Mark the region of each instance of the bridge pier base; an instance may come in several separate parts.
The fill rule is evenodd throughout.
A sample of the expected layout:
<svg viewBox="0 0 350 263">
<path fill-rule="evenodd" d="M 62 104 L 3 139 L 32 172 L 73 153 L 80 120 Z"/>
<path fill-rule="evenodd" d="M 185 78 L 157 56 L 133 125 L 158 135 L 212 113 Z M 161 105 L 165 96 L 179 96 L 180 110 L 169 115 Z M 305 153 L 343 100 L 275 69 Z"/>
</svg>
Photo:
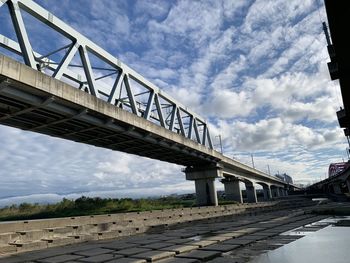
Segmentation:
<svg viewBox="0 0 350 263">
<path fill-rule="evenodd" d="M 229 177 L 226 178 L 220 181 L 224 184 L 225 193 L 227 201 L 228 200 L 236 201 L 240 203 L 243 203 L 242 193 L 240 187 L 239 182 L 241 182 L 237 179 Z"/>
<path fill-rule="evenodd" d="M 275 186 L 271 188 L 272 196 L 274 198 L 281 196 L 279 194 L 278 188 Z"/>
<path fill-rule="evenodd" d="M 185 169 L 186 179 L 189 180 L 195 181 L 195 185 L 197 204 L 199 206 L 218 206 L 218 201 L 216 189 L 215 184 L 215 178 L 220 177 L 220 169 L 217 167 L 202 168 L 198 169 L 194 168 L 189 168 L 189 167 Z"/>
<path fill-rule="evenodd" d="M 335 183 L 334 185 L 333 183 L 333 189 L 335 194 L 342 194 L 342 192 L 339 184 Z"/>
<path fill-rule="evenodd" d="M 277 189 L 279 196 L 279 197 L 283 197 L 284 196 L 283 189 L 283 188 L 278 187 Z"/>
<path fill-rule="evenodd" d="M 247 198 L 248 203 L 257 203 L 257 200 L 256 191 L 255 187 L 253 183 L 245 183 L 246 188 L 246 192 Z"/>
<path fill-rule="evenodd" d="M 270 186 L 268 185 L 263 185 L 263 190 L 264 200 L 267 201 L 272 199 L 272 195 Z"/>
<path fill-rule="evenodd" d="M 348 193 L 350 193 L 350 179 L 349 177 L 346 181 L 347 186 L 348 190 Z"/>
</svg>

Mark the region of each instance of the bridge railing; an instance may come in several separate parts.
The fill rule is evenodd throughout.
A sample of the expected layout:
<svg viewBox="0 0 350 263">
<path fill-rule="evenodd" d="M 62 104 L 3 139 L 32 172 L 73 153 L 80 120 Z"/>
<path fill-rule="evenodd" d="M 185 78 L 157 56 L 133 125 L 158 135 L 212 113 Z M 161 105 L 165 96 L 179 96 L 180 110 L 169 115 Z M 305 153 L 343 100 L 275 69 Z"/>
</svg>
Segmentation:
<svg viewBox="0 0 350 263">
<path fill-rule="evenodd" d="M 107 52 L 58 18 L 31 0 L 0 0 L 0 12 L 7 6 L 18 42 L 0 34 L 0 45 L 8 51 L 21 57 L 26 65 L 43 72 L 55 78 L 66 82 L 96 97 L 172 131 L 213 149 L 212 141 L 206 121 L 157 87 L 138 73 Z M 62 41 L 55 41 L 64 43 L 59 47 L 52 50 L 43 55 L 33 49 L 31 43 L 32 39 L 30 33 L 27 29 L 28 25 L 23 20 L 23 13 L 38 23 L 42 23 L 65 39 Z"/>
</svg>

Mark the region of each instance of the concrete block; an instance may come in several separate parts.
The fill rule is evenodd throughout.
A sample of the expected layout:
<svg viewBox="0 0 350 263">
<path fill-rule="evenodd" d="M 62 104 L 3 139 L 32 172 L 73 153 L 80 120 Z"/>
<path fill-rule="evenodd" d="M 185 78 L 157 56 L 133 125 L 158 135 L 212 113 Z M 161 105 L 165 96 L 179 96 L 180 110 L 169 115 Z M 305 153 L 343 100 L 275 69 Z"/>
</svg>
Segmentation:
<svg viewBox="0 0 350 263">
<path fill-rule="evenodd" d="M 72 237 L 53 237 L 55 238 L 42 239 L 42 240 L 47 242 L 47 246 L 50 247 L 62 246 L 74 243 L 74 238 Z"/>
<path fill-rule="evenodd" d="M 31 251 L 34 250 L 42 249 L 47 248 L 47 242 L 45 241 L 33 241 L 31 242 L 22 242 L 10 243 L 10 245 L 15 245 L 17 248 L 17 252 Z"/>
<path fill-rule="evenodd" d="M 64 262 L 73 261 L 83 258 L 82 256 L 74 255 L 58 255 L 60 256 L 56 256 L 43 259 L 36 260 L 37 262 L 42 263 L 60 263 Z"/>
<path fill-rule="evenodd" d="M 181 258 L 186 258 L 197 259 L 203 261 L 207 261 L 216 257 L 217 255 L 218 257 L 221 253 L 222 252 L 214 251 L 208 251 L 200 250 L 196 250 L 188 253 L 176 255 L 176 257 Z"/>
<path fill-rule="evenodd" d="M 14 245 L 0 245 L 0 255 L 4 254 L 15 253 L 17 251 L 17 247 Z"/>
<path fill-rule="evenodd" d="M 191 251 L 199 248 L 199 246 L 189 245 L 184 244 L 182 245 L 173 245 L 163 248 L 162 248 L 158 250 L 167 251 L 171 251 L 176 253 L 177 254 L 189 252 Z"/>
<path fill-rule="evenodd" d="M 171 244 L 163 242 L 159 243 L 157 243 L 147 244 L 140 247 L 144 248 L 155 249 L 160 249 L 171 246 Z"/>
<path fill-rule="evenodd" d="M 9 233 L 0 233 L 0 246 L 3 245 L 7 245 L 9 243 L 14 242 L 18 240 L 19 240 L 20 235 L 18 234 L 20 233 L 11 232 Z"/>
<path fill-rule="evenodd" d="M 223 242 L 222 244 L 240 245 L 242 246 L 247 245 L 254 242 L 254 240 L 245 239 L 241 239 L 241 237 L 240 237 L 238 238 L 237 238 L 229 240 Z"/>
<path fill-rule="evenodd" d="M 19 239 L 17 240 L 26 242 L 29 241 L 34 241 L 39 240 L 46 237 L 47 233 L 45 230 L 26 230 L 17 232 L 19 235 Z"/>
<path fill-rule="evenodd" d="M 92 232 L 91 234 L 94 238 L 95 239 L 101 240 L 106 239 L 111 239 L 116 238 L 120 236 L 118 231 L 106 231 L 104 232 L 95 232 L 97 233 Z"/>
<path fill-rule="evenodd" d="M 95 256 L 97 255 L 111 253 L 116 251 L 114 250 L 103 248 L 93 248 L 95 249 L 90 249 L 78 251 L 74 252 L 74 254 L 84 256 Z"/>
<path fill-rule="evenodd" d="M 66 237 L 73 234 L 73 231 L 71 227 L 53 227 L 49 228 L 44 228 L 45 231 L 47 231 L 47 238 L 65 237 Z"/>
<path fill-rule="evenodd" d="M 147 261 L 143 259 L 129 258 L 119 258 L 119 259 L 108 261 L 108 263 L 146 263 Z"/>
<path fill-rule="evenodd" d="M 151 251 L 151 249 L 141 248 L 129 248 L 121 250 L 115 252 L 115 254 L 117 254 L 127 256 L 133 256 L 133 255 L 149 251 Z"/>
<path fill-rule="evenodd" d="M 184 239 L 180 238 L 175 238 L 173 239 L 166 240 L 163 242 L 174 244 L 182 244 L 186 243 L 193 242 L 193 239 L 183 238 Z"/>
<path fill-rule="evenodd" d="M 207 240 L 209 241 L 211 240 L 220 242 L 231 239 L 231 237 L 230 236 L 220 235 L 214 235 L 212 236 L 204 237 L 203 240 Z"/>
<path fill-rule="evenodd" d="M 81 242 L 85 241 L 94 240 L 94 237 L 92 235 L 80 234 L 79 235 L 75 235 L 69 236 L 67 237 L 72 237 L 74 238 L 74 242 Z"/>
<path fill-rule="evenodd" d="M 141 253 L 138 254 L 130 257 L 135 258 L 145 259 L 149 262 L 152 262 L 163 259 L 175 256 L 175 252 L 165 251 L 150 251 Z"/>
<path fill-rule="evenodd" d="M 200 248 L 214 244 L 215 244 L 219 241 L 209 240 L 201 240 L 199 241 L 195 241 L 187 243 L 188 245 L 192 245 L 199 246 Z"/>
<path fill-rule="evenodd" d="M 139 245 L 147 245 L 155 243 L 159 243 L 159 240 L 152 240 L 147 238 L 147 236 L 143 236 L 145 237 L 142 237 L 142 239 L 132 240 L 127 240 L 126 242 Z"/>
<path fill-rule="evenodd" d="M 93 263 L 110 262 L 110 260 L 116 260 L 124 257 L 122 255 L 110 254 L 101 254 L 99 255 L 93 256 L 85 258 L 80 259 L 77 261 L 74 262 L 82 262 Z"/>
<path fill-rule="evenodd" d="M 120 242 L 113 242 L 106 244 L 102 245 L 103 248 L 111 249 L 116 250 L 122 250 L 135 247 L 139 246 L 137 244 L 127 243 L 119 241 Z"/>
<path fill-rule="evenodd" d="M 216 244 L 212 245 L 202 248 L 199 249 L 202 250 L 217 251 L 220 252 L 227 252 L 235 249 L 239 247 L 239 245 L 222 244 Z"/>
</svg>

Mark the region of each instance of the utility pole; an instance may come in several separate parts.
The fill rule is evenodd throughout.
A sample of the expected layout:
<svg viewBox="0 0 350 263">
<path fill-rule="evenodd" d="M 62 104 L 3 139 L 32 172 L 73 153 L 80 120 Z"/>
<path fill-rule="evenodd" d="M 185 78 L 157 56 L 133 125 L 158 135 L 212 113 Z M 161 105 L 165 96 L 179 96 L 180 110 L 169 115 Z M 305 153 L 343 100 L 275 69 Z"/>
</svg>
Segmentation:
<svg viewBox="0 0 350 263">
<path fill-rule="evenodd" d="M 267 165 L 268 169 L 268 174 L 271 175 L 270 169 L 269 165 Z"/>
<path fill-rule="evenodd" d="M 251 155 L 252 165 L 255 170 L 254 157 L 253 159 L 253 154 L 251 152 Z"/>
</svg>

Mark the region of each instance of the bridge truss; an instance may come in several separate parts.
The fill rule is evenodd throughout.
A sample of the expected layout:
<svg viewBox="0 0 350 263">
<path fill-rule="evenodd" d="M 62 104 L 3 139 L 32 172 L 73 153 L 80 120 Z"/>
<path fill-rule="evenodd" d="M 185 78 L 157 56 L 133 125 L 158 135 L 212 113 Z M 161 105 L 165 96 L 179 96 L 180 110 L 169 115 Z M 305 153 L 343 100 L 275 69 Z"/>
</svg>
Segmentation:
<svg viewBox="0 0 350 263">
<path fill-rule="evenodd" d="M 73 86 L 116 106 L 190 139 L 211 149 L 213 146 L 208 127 L 205 120 L 161 90 L 138 73 L 107 52 L 58 18 L 31 0 L 0 0 L 0 11 L 7 7 L 17 41 L 0 34 L 0 47 L 11 53 L 20 57 L 25 64 L 59 80 L 65 81 Z M 61 37 L 55 42 L 64 44 L 43 54 L 33 49 L 35 39 L 30 35 L 29 26 L 23 19 L 24 15 L 29 16 L 32 20 L 43 25 Z"/>
</svg>

